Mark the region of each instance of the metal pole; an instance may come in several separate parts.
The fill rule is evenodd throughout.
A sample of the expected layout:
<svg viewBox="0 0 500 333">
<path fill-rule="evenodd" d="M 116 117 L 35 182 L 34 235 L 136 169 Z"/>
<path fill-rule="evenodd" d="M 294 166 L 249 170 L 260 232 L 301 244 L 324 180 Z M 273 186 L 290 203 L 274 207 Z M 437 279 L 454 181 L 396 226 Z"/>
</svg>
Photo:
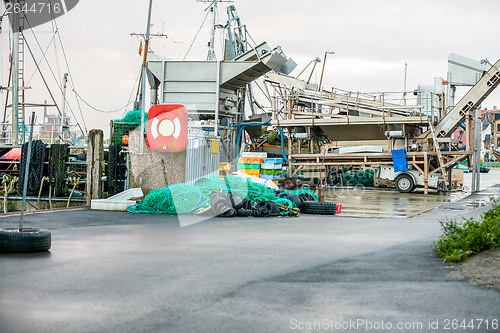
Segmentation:
<svg viewBox="0 0 500 333">
<path fill-rule="evenodd" d="M 307 83 L 309 83 L 315 70 L 315 68 L 317 64 L 317 62 L 315 62 L 313 66 L 313 68 L 308 79 Z"/>
<path fill-rule="evenodd" d="M 152 8 L 152 0 L 150 0 L 149 5 L 148 14 L 148 18 L 146 34 L 144 52 L 143 62 L 142 77 L 142 91 L 139 104 L 141 108 L 141 121 L 140 142 L 140 155 L 144 154 L 144 127 L 145 105 L 146 84 L 147 66 L 147 57 L 149 44 L 150 32 L 150 28 Z"/>
<path fill-rule="evenodd" d="M 218 134 L 219 111 L 220 91 L 221 68 L 221 61 L 217 61 L 216 87 L 215 104 L 215 116 L 214 133 L 214 137 L 217 138 Z"/>
<path fill-rule="evenodd" d="M 63 130 L 64 124 L 65 113 L 66 99 L 66 95 L 67 81 L 68 73 L 66 73 L 64 74 L 63 83 L 63 92 L 62 111 L 61 115 L 60 132 L 60 136 L 61 142 L 63 142 L 64 136 Z"/>
<path fill-rule="evenodd" d="M 319 88 L 318 86 L 318 91 L 321 91 L 322 87 L 322 83 L 324 72 L 325 67 L 326 63 L 327 55 L 330 54 L 334 54 L 334 52 L 332 51 L 326 51 L 325 53 L 323 65 L 321 74 L 320 79 Z"/>
<path fill-rule="evenodd" d="M 15 10 L 19 5 L 19 0 L 14 0 L 13 5 L 13 48 L 12 52 L 13 68 L 12 85 L 13 89 L 12 100 L 13 113 L 12 126 L 12 144 L 17 145 L 19 141 L 19 100 L 19 49 L 20 19 L 20 10 Z"/>
<path fill-rule="evenodd" d="M 296 77 L 298 79 L 307 69 L 315 60 L 311 60 L 307 65 Z"/>
<path fill-rule="evenodd" d="M 404 87 L 403 100 L 403 104 L 406 105 L 407 105 L 406 103 L 407 87 L 407 64 L 405 61 L 405 68 L 404 83 Z"/>
<path fill-rule="evenodd" d="M 142 100 L 141 111 L 141 121 L 140 142 L 140 155 L 144 154 L 144 127 L 145 121 L 144 123 L 145 109 L 145 99 Z M 143 80 L 142 81 L 142 95 L 145 96 L 146 88 L 146 68 L 144 67 L 142 71 Z"/>
<path fill-rule="evenodd" d="M 35 112 L 32 112 L 32 117 L 31 122 L 30 133 L 29 137 L 26 163 L 24 177 L 23 188 L 23 192 L 21 212 L 19 230 L 22 231 L 23 229 L 24 218 L 24 214 L 26 207 L 26 203 L 27 187 L 28 183 L 29 173 L 31 158 L 32 138 L 33 134 L 33 130 L 35 119 Z"/>
<path fill-rule="evenodd" d="M 474 149 L 473 182 L 473 192 L 480 192 L 480 162 L 481 140 L 481 126 L 482 128 L 481 119 L 481 106 L 475 109 L 474 144 Z"/>
</svg>

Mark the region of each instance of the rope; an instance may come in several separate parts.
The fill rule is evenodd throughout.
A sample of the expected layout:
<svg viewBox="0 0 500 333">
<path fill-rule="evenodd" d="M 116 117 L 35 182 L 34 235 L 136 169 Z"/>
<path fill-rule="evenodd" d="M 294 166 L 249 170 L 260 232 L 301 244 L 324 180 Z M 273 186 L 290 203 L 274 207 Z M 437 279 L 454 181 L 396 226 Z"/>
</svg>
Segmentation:
<svg viewBox="0 0 500 333">
<path fill-rule="evenodd" d="M 18 177 L 5 174 L 2 181 L 3 186 L 4 190 L 4 213 L 8 213 L 8 195 L 13 192 L 17 182 L 18 182 L 19 178 Z"/>
<path fill-rule="evenodd" d="M 81 177 L 69 177 L 68 180 L 73 186 L 73 187 L 70 194 L 68 198 L 67 205 L 66 207 L 68 208 L 70 205 L 71 199 L 75 189 L 78 184 L 79 186 L 80 178 Z"/>
<path fill-rule="evenodd" d="M 42 191 L 44 183 L 45 181 L 49 182 L 50 177 L 42 177 L 42 179 L 40 185 L 39 192 L 37 200 L 37 203 L 41 202 L 40 201 Z"/>
</svg>

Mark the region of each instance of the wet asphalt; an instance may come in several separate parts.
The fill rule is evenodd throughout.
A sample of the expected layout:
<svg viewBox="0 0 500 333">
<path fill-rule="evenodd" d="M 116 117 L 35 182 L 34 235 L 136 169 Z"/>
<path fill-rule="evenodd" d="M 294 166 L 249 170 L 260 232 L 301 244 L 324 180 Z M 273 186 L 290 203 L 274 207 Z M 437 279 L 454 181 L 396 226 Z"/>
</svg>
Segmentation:
<svg viewBox="0 0 500 333">
<path fill-rule="evenodd" d="M 216 218 L 181 228 L 178 219 L 173 216 L 80 210 L 30 214 L 26 216 L 26 226 L 51 229 L 52 247 L 49 253 L 29 255 L 0 255 L 0 332 L 309 332 L 314 331 L 367 332 L 499 332 L 493 322 L 500 320 L 500 291 L 472 285 L 466 279 L 452 278 L 447 274 L 453 269 L 433 253 L 431 245 L 441 234 L 440 221 L 454 218 L 477 217 L 491 206 L 489 196 L 500 193 L 500 187 L 491 187 L 485 193 L 464 198 L 411 218 L 367 218 L 304 215 L 294 218 Z M 0 218 L 0 227 L 16 227 L 18 216 Z M 464 320 L 473 325 L 464 329 L 453 325 Z M 467 203 L 485 202 L 476 209 Z"/>
</svg>

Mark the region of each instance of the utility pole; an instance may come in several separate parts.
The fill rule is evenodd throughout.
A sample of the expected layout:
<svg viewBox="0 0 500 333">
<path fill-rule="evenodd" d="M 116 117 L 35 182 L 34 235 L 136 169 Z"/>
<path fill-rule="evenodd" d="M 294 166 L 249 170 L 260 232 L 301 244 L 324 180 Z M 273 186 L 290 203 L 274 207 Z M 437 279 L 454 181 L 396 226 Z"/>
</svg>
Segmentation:
<svg viewBox="0 0 500 333">
<path fill-rule="evenodd" d="M 149 4 L 148 15 L 147 27 L 145 41 L 143 62 L 142 77 L 142 90 L 141 97 L 139 102 L 141 109 L 141 121 L 140 142 L 140 155 L 144 154 L 144 127 L 145 105 L 146 79 L 147 71 L 147 58 L 149 43 L 149 39 L 151 19 L 152 5 L 152 0 L 150 0 Z"/>
</svg>

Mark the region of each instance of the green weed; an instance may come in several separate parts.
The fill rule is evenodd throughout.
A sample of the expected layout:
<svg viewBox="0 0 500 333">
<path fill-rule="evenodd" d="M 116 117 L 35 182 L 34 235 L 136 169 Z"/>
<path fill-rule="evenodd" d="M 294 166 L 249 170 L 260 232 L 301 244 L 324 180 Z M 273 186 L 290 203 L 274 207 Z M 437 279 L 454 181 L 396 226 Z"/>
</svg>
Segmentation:
<svg viewBox="0 0 500 333">
<path fill-rule="evenodd" d="M 445 261 L 454 262 L 462 261 L 470 256 L 485 250 L 494 249 L 500 247 L 500 206 L 498 201 L 494 201 L 493 208 L 481 215 L 481 220 L 477 221 L 472 218 L 466 219 L 461 223 L 454 221 L 441 222 L 444 232 L 437 241 L 433 242 L 433 247 L 436 253 L 442 257 Z"/>
</svg>

